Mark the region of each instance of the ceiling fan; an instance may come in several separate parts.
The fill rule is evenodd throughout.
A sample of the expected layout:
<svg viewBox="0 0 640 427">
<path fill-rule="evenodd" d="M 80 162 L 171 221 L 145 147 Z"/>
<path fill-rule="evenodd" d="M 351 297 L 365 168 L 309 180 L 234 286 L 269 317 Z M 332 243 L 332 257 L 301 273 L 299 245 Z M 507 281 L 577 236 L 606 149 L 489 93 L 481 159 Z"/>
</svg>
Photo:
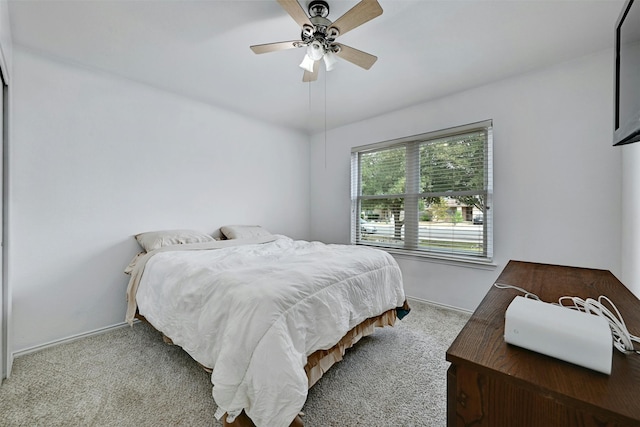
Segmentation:
<svg viewBox="0 0 640 427">
<path fill-rule="evenodd" d="M 335 41 L 337 37 L 381 15 L 383 11 L 377 0 L 362 0 L 334 22 L 327 19 L 329 12 L 329 6 L 326 1 L 318 0 L 310 1 L 308 5 L 308 16 L 297 0 L 277 0 L 284 10 L 301 26 L 301 40 L 288 41 L 250 46 L 254 53 L 259 54 L 302 47 L 306 47 L 306 53 L 300 67 L 304 69 L 303 82 L 308 82 L 317 80 L 320 58 L 324 61 L 327 72 L 332 70 L 337 62 L 336 56 L 348 61 L 367 70 L 376 62 L 377 57 Z"/>
</svg>

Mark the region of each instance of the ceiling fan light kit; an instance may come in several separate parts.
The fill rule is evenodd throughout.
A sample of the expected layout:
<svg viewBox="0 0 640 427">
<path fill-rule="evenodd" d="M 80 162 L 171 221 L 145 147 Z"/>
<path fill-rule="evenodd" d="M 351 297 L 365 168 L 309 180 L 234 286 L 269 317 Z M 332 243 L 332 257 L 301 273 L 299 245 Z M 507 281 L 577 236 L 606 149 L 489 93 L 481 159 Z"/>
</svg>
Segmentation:
<svg viewBox="0 0 640 427">
<path fill-rule="evenodd" d="M 339 57 L 363 68 L 368 70 L 377 60 L 375 56 L 336 42 L 337 37 L 357 27 L 382 14 L 382 9 L 377 0 L 362 0 L 333 23 L 327 17 L 329 13 L 329 6 L 327 2 L 322 0 L 314 0 L 308 3 L 308 16 L 297 0 L 278 0 L 278 2 L 301 27 L 301 40 L 274 43 L 250 46 L 254 53 L 259 54 L 295 48 L 306 47 L 306 53 L 300 65 L 304 70 L 303 81 L 316 81 L 318 73 L 318 61 L 323 60 L 327 72 L 333 70 L 338 62 L 336 57 Z"/>
<path fill-rule="evenodd" d="M 313 72 L 315 60 L 314 62 L 313 58 L 312 60 L 308 54 L 305 54 L 303 60 L 299 66 L 305 70 L 311 73 Z"/>
<path fill-rule="evenodd" d="M 333 52 L 329 51 L 324 54 L 323 58 L 325 65 L 326 71 L 330 71 L 333 70 L 338 61 L 337 62 L 336 56 Z"/>
</svg>

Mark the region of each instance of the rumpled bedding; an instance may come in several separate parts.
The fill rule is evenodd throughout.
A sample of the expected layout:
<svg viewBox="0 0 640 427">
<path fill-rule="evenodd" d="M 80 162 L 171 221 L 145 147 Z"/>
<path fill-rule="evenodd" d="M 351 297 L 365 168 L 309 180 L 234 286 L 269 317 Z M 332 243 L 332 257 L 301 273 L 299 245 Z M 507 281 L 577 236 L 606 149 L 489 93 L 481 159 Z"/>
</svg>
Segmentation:
<svg viewBox="0 0 640 427">
<path fill-rule="evenodd" d="M 287 427 L 302 408 L 307 397 L 308 381 L 304 368 L 308 356 L 317 350 L 330 348 L 354 327 L 365 320 L 402 305 L 405 300 L 400 269 L 394 259 L 386 252 L 361 246 L 334 245 L 317 242 L 296 241 L 284 236 L 276 236 L 272 242 L 240 244 L 213 250 L 164 249 L 138 261 L 132 272 L 132 282 L 137 272 L 137 291 L 132 293 L 140 314 L 202 365 L 212 368 L 213 396 L 218 407 L 217 417 L 227 412 L 229 422 L 244 409 L 257 427 Z"/>
</svg>

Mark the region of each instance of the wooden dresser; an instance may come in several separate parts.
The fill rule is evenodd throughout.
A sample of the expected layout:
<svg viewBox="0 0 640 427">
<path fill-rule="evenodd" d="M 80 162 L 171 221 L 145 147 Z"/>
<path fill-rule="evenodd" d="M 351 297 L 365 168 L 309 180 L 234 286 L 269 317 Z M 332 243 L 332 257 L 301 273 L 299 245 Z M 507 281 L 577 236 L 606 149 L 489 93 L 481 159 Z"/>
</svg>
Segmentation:
<svg viewBox="0 0 640 427">
<path fill-rule="evenodd" d="M 447 375 L 447 423 L 449 427 L 458 426 L 524 427 L 529 426 L 549 427 L 556 426 L 640 426 L 640 354 L 625 355 L 614 349 L 611 376 L 504 343 L 504 322 L 506 309 L 515 296 L 522 294 L 515 290 L 492 287 L 446 353 L 446 359 L 451 363 Z M 510 261 L 498 278 L 498 283 L 518 286 L 536 294 L 544 301 L 556 303 L 561 296 L 597 297 L 604 294 L 611 299 L 620 311 L 630 332 L 636 336 L 640 335 L 640 301 L 608 271 Z"/>
</svg>

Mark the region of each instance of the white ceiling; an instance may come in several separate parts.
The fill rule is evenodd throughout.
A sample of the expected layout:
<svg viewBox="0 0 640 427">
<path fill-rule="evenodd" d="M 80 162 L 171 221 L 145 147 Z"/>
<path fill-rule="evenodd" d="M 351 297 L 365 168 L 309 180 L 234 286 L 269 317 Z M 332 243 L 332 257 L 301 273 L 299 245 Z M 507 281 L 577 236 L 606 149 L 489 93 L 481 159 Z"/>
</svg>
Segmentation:
<svg viewBox="0 0 640 427">
<path fill-rule="evenodd" d="M 340 42 L 378 56 L 376 64 L 368 71 L 341 60 L 337 68 L 328 74 L 321 70 L 317 83 L 302 83 L 302 71 L 298 66 L 305 52 L 299 49 L 256 55 L 249 49 L 249 45 L 299 39 L 300 28 L 275 0 L 244 1 L 194 0 L 10 0 L 10 19 L 14 44 L 81 65 L 98 69 L 266 121 L 311 133 L 325 129 L 332 128 L 423 102 L 580 56 L 612 47 L 614 26 L 624 0 L 441 0 L 379 0 L 384 14 L 339 38 Z M 329 19 L 334 21 L 355 4 L 357 0 L 328 0 L 331 8 Z M 307 0 L 299 0 L 306 10 Z"/>
</svg>

